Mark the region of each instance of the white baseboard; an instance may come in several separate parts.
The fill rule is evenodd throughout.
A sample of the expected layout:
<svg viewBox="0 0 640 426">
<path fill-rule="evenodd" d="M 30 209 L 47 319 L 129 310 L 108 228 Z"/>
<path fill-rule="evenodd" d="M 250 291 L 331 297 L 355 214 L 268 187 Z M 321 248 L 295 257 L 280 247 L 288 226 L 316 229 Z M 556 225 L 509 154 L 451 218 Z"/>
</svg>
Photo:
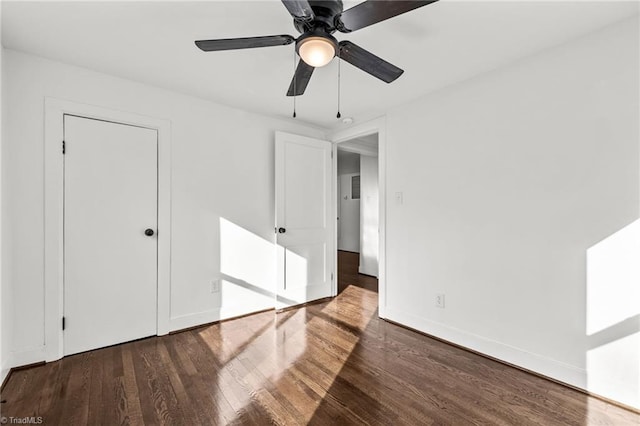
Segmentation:
<svg viewBox="0 0 640 426">
<path fill-rule="evenodd" d="M 358 273 L 361 274 L 378 278 L 378 270 L 373 268 L 367 268 L 360 266 L 358 269 Z"/>
<path fill-rule="evenodd" d="M 587 370 L 537 354 L 533 353 L 496 341 L 436 322 L 405 313 L 387 306 L 385 312 L 385 318 L 436 337 L 497 359 L 548 377 L 581 389 L 587 390 Z"/>
<path fill-rule="evenodd" d="M 32 348 L 26 349 L 18 351 L 11 351 L 9 355 L 10 360 L 7 360 L 8 369 L 13 368 L 46 361 L 45 345 Z M 3 369 L 7 366 L 3 366 Z"/>
<path fill-rule="evenodd" d="M 172 317 L 170 320 L 170 331 L 180 330 L 220 320 L 220 308 L 212 310 Z"/>
<path fill-rule="evenodd" d="M 4 365 L 1 369 L 0 367 L 0 384 L 4 382 L 10 370 L 10 368 L 5 368 Z"/>
<path fill-rule="evenodd" d="M 212 310 L 172 317 L 170 320 L 170 330 L 175 331 L 223 320 L 250 314 L 274 308 L 274 306 L 270 306 L 267 304 L 256 304 L 253 306 L 235 306 L 212 309 Z"/>
<path fill-rule="evenodd" d="M 206 311 L 174 317 L 170 319 L 170 331 L 174 331 L 197 326 L 213 322 L 245 315 L 273 308 L 273 306 L 257 303 L 252 306 L 244 306 L 219 308 Z M 40 362 L 47 360 L 46 346 L 40 346 L 38 347 L 10 352 L 8 359 L 3 361 L 3 365 L 0 374 L 0 383 L 4 380 L 10 369 Z M 54 358 L 47 361 L 54 361 L 60 358 Z"/>
</svg>

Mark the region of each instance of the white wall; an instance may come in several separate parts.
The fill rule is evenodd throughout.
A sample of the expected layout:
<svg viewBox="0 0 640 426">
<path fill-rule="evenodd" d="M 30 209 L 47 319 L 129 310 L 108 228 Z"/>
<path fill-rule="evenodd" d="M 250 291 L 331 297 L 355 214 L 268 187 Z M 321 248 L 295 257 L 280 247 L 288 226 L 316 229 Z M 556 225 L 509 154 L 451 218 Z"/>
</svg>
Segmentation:
<svg viewBox="0 0 640 426">
<path fill-rule="evenodd" d="M 352 177 L 359 176 L 359 172 L 355 173 L 342 174 L 338 176 L 339 198 L 338 227 L 339 225 L 338 240 L 338 250 L 348 251 L 358 253 L 360 252 L 360 199 L 353 199 L 352 194 Z"/>
<path fill-rule="evenodd" d="M 337 153 L 337 174 L 340 175 L 358 173 L 360 172 L 360 155 L 356 153 L 344 151 L 338 148 Z"/>
<path fill-rule="evenodd" d="M 43 324 L 44 283 L 43 272 L 43 109 L 45 96 L 170 120 L 172 131 L 172 194 L 171 329 L 177 329 L 273 306 L 273 298 L 265 294 L 273 291 L 275 283 L 274 238 L 274 130 L 282 130 L 314 137 L 324 137 L 323 132 L 288 120 L 276 120 L 221 106 L 210 102 L 9 50 L 3 59 L 4 101 L 11 107 L 4 110 L 5 136 L 2 147 L 4 182 L 2 198 L 4 230 L 10 225 L 11 233 L 3 233 L 3 267 L 9 266 L 13 294 L 3 294 L 13 306 L 30 307 L 16 311 L 10 332 L 11 364 L 16 365 L 39 360 L 45 338 Z M 222 280 L 221 293 L 211 293 L 211 280 Z M 201 84 L 216 84 L 208 81 Z"/>
<path fill-rule="evenodd" d="M 388 318 L 628 404 L 640 408 L 638 364 L 640 360 L 640 298 L 631 299 L 639 283 L 615 286 L 616 292 L 606 294 L 611 316 L 602 330 L 587 330 L 592 313 L 587 308 L 587 252 L 591 247 L 639 219 L 639 39 L 637 17 L 440 91 L 389 112 L 387 118 L 387 284 L 386 314 Z M 446 293 L 444 310 L 434 306 L 435 293 Z M 628 367 L 622 374 L 608 374 L 621 366 Z M 403 204 L 397 203 L 394 193 L 403 192 Z M 614 349 L 591 356 L 603 346 Z M 614 316 L 624 304 L 624 318 Z"/>
<path fill-rule="evenodd" d="M 379 238 L 379 210 L 378 157 L 361 155 L 360 160 L 361 186 L 360 213 L 360 250 L 359 273 L 375 276 L 378 276 Z"/>
<path fill-rule="evenodd" d="M 2 68 L 4 49 L 2 45 L 2 23 L 2 6 L 0 3 L 0 385 L 6 377 L 8 370 L 5 366 L 6 361 L 5 350 L 9 346 L 5 344 L 5 340 L 8 335 L 4 330 L 5 322 L 3 318 L 6 311 L 4 307 L 5 302 L 3 298 L 3 289 L 5 281 L 3 277 L 3 262 L 2 246 L 4 241 L 2 237 L 3 233 L 3 217 L 4 203 L 1 203 L 3 190 L 3 181 L 2 177 L 3 171 L 2 163 L 3 137 L 2 114 L 3 110 L 2 105 L 2 97 L 3 77 Z"/>
</svg>

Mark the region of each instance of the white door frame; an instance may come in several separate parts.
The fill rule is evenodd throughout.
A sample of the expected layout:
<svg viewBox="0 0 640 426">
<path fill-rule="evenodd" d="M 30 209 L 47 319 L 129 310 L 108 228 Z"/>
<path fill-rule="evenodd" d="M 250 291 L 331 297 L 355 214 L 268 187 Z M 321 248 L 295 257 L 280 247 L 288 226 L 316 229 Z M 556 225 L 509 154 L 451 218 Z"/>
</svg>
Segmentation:
<svg viewBox="0 0 640 426">
<path fill-rule="evenodd" d="M 61 324 L 63 313 L 64 288 L 63 275 L 63 233 L 64 183 L 62 145 L 64 134 L 64 115 L 68 114 L 158 130 L 158 248 L 157 277 L 158 281 L 157 294 L 157 335 L 163 335 L 169 333 L 170 307 L 170 286 L 171 194 L 171 125 L 170 121 L 53 98 L 45 98 L 44 131 L 44 248 L 45 334 L 44 338 L 45 358 L 47 362 L 63 358 L 63 334 Z"/>
<path fill-rule="evenodd" d="M 373 120 L 352 126 L 346 129 L 338 130 L 333 132 L 328 135 L 330 141 L 335 145 L 352 139 L 378 133 L 378 159 L 379 173 L 378 177 L 379 193 L 379 269 L 378 273 L 379 301 L 379 318 L 386 318 L 386 215 L 386 117 L 383 116 Z M 334 172 L 333 181 L 334 195 L 337 191 L 337 153 L 334 157 Z M 333 197 L 334 209 L 334 216 L 337 217 L 337 197 Z M 334 274 L 337 278 L 337 258 L 334 266 Z M 337 256 L 337 230 L 335 236 L 335 251 Z M 333 151 L 337 151 L 337 147 Z"/>
</svg>

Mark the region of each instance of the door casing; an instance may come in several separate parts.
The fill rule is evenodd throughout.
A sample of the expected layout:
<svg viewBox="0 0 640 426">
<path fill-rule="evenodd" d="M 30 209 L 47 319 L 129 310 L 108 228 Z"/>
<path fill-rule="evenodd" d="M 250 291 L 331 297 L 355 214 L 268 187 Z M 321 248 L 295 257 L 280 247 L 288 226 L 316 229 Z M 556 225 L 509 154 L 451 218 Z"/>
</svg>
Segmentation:
<svg viewBox="0 0 640 426">
<path fill-rule="evenodd" d="M 333 132 L 328 135 L 328 139 L 334 144 L 338 144 L 353 139 L 378 133 L 378 164 L 379 216 L 379 248 L 378 295 L 379 300 L 378 307 L 378 314 L 380 318 L 386 318 L 386 290 L 387 286 L 386 279 L 386 164 L 386 141 L 387 135 L 386 122 L 386 118 L 383 116 L 373 120 L 351 126 L 351 127 Z M 334 164 L 333 187 L 334 194 L 337 194 L 337 155 L 334 155 Z M 333 197 L 334 207 L 334 216 L 337 217 L 337 197 Z M 337 276 L 337 260 L 336 258 L 334 274 Z M 337 244 L 337 230 L 334 239 Z"/>
<path fill-rule="evenodd" d="M 42 354 L 34 353 L 31 357 L 53 361 L 63 357 L 63 335 L 62 326 L 63 304 L 63 240 L 64 232 L 63 228 L 64 186 L 62 143 L 64 135 L 64 114 L 66 114 L 158 130 L 158 251 L 157 274 L 158 282 L 157 305 L 157 335 L 164 335 L 170 331 L 170 293 L 171 195 L 171 125 L 169 121 L 121 111 L 52 98 L 45 98 L 44 171 L 44 258 L 45 330 Z"/>
</svg>

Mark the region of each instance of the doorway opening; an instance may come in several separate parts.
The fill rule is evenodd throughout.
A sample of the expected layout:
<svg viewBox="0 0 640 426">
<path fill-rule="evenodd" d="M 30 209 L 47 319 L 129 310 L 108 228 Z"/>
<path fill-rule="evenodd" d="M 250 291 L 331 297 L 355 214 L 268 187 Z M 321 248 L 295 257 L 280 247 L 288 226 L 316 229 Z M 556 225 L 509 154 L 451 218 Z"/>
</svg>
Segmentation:
<svg viewBox="0 0 640 426">
<path fill-rule="evenodd" d="M 350 286 L 357 286 L 374 292 L 378 292 L 379 232 L 379 184 L 378 161 L 378 132 L 341 142 L 337 146 L 337 228 L 338 294 Z"/>
</svg>

